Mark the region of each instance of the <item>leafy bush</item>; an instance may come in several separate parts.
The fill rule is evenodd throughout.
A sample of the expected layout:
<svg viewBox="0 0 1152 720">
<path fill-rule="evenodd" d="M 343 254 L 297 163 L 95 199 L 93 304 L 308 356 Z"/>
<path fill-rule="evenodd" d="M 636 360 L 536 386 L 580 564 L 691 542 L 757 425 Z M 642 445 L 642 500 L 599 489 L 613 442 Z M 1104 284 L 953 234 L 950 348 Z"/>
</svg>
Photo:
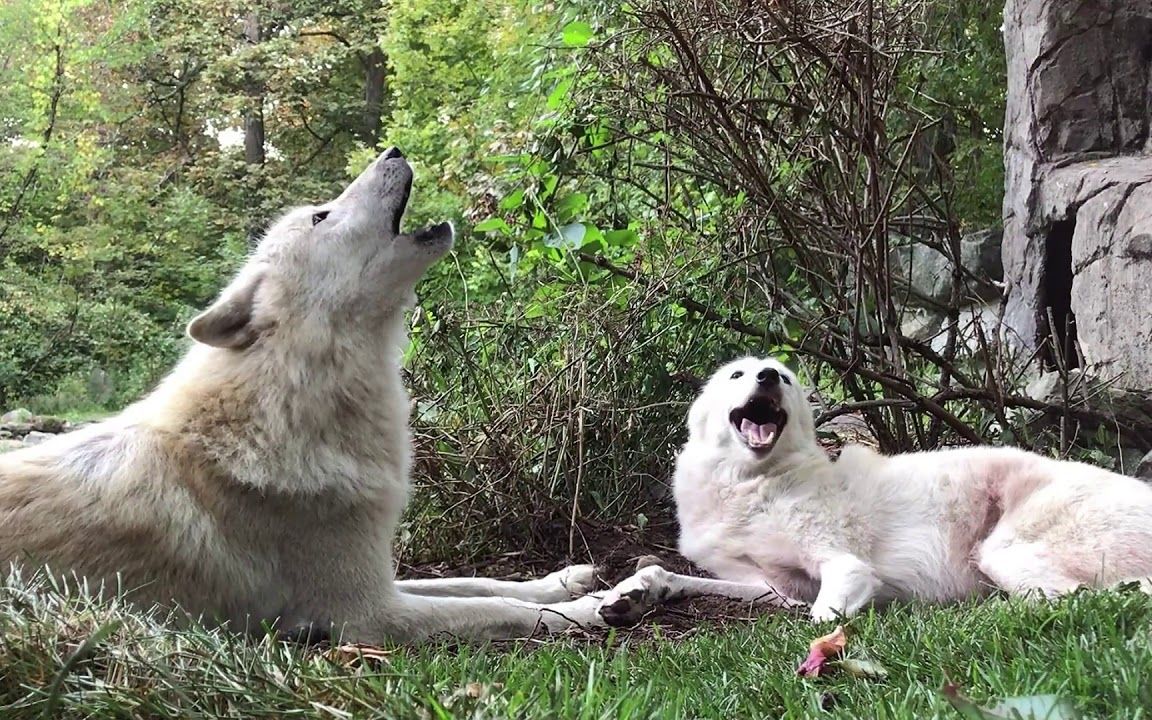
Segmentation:
<svg viewBox="0 0 1152 720">
<path fill-rule="evenodd" d="M 804 52 L 772 35 L 777 65 L 763 65 L 742 29 L 785 12 L 820 43 L 820 24 L 856 17 L 836 3 L 808 3 L 828 12 L 804 26 L 796 2 L 754 10 L 738 4 L 461 2 L 206 3 L 201 0 L 135 0 L 120 8 L 79 0 L 66 13 L 44 0 L 18 0 L 0 9 L 0 40 L 13 49 L 0 81 L 0 405 L 29 404 L 40 410 L 116 409 L 148 388 L 181 351 L 181 326 L 228 279 L 263 226 L 288 203 L 325 199 L 387 144 L 399 144 L 417 166 L 417 194 L 407 223 L 454 218 L 461 230 L 456 253 L 429 274 L 413 322 L 408 377 L 417 405 L 418 485 L 409 531 L 426 554 L 453 549 L 467 536 L 476 553 L 495 544 L 579 552 L 581 521 L 643 522 L 659 509 L 694 382 L 732 355 L 770 352 L 802 364 L 829 400 L 891 401 L 869 415 L 889 446 L 949 441 L 959 430 L 922 403 L 923 396 L 958 387 L 932 362 L 888 341 L 853 346 L 853 317 L 885 319 L 887 297 L 875 290 L 884 267 L 845 261 L 845 242 L 874 257 L 883 238 L 868 223 L 895 228 L 928 207 L 934 242 L 949 243 L 962 228 L 998 218 L 1003 71 L 996 14 L 975 1 L 882 3 L 877 22 L 906 12 L 909 22 L 875 26 L 872 45 L 860 41 L 807 75 Z M 725 127 L 713 97 L 693 86 L 702 69 L 744 82 L 716 86 L 747 112 L 739 128 Z M 941 405 L 963 423 L 983 429 L 996 414 L 958 394 Z M 256 126 L 264 132 L 257 155 L 228 139 Z M 867 78 L 878 80 L 869 112 L 849 101 Z M 860 182 L 871 173 L 889 196 L 879 205 Z M 694 66 L 672 38 L 682 28 L 701 64 Z M 868 145 L 865 130 L 882 119 L 887 141 Z M 845 293 L 849 266 L 866 282 Z M 878 375 L 844 376 L 846 364 Z M 874 74 L 862 73 L 859 58 L 873 58 Z M 906 149 L 916 162 L 892 169 Z"/>
</svg>

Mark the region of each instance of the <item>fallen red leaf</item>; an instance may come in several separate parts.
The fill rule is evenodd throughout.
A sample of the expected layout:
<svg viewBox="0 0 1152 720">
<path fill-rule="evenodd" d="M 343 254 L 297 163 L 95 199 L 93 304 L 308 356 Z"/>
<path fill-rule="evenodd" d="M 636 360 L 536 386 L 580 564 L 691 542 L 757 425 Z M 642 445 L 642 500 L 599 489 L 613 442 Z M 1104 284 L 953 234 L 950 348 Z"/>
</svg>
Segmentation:
<svg viewBox="0 0 1152 720">
<path fill-rule="evenodd" d="M 815 677 L 820 675 L 825 662 L 840 655 L 846 647 L 847 637 L 842 626 L 837 626 L 833 632 L 825 636 L 818 638 L 811 643 L 809 655 L 800 665 L 797 670 L 797 674 L 804 677 Z"/>
</svg>

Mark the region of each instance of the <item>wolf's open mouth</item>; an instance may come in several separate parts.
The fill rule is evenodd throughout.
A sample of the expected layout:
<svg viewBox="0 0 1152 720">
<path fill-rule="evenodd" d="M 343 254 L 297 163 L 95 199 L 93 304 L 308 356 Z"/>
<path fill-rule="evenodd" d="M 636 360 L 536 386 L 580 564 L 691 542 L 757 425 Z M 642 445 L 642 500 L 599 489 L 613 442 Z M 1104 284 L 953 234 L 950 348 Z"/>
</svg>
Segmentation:
<svg viewBox="0 0 1152 720">
<path fill-rule="evenodd" d="M 737 433 L 752 450 L 765 452 L 771 449 L 777 441 L 787 422 L 788 415 L 779 405 L 779 401 L 767 395 L 759 394 L 754 396 L 742 406 L 733 409 L 730 413 L 730 421 Z"/>
<path fill-rule="evenodd" d="M 418 245 L 425 245 L 434 243 L 438 241 L 452 240 L 452 225 L 448 222 L 443 222 L 436 225 L 420 230 L 413 235 L 414 242 Z"/>
<path fill-rule="evenodd" d="M 410 173 L 403 187 L 400 202 L 397 206 L 392 221 L 392 232 L 394 236 L 400 234 L 401 220 L 404 214 L 411 195 L 412 183 L 412 177 Z"/>
</svg>

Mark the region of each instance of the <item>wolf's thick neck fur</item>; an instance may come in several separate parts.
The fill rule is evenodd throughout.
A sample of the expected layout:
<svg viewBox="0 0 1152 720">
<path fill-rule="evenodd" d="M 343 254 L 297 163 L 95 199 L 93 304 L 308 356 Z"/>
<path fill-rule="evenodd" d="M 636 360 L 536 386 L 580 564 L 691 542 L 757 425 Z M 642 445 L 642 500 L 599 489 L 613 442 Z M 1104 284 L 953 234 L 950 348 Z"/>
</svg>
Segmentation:
<svg viewBox="0 0 1152 720">
<path fill-rule="evenodd" d="M 409 398 L 401 380 L 400 366 L 406 340 L 403 309 L 395 308 L 376 335 L 358 331 L 352 337 L 360 346 L 348 346 L 349 339 L 332 332 L 313 332 L 302 338 L 278 338 L 279 342 L 241 352 L 195 345 L 155 392 L 123 413 L 124 422 L 155 431 L 180 435 L 240 484 L 292 494 L 336 493 L 350 499 L 361 493 L 371 493 L 384 476 L 407 479 L 411 456 L 409 435 L 395 432 L 396 427 L 408 425 Z M 272 332 L 303 334 L 302 329 L 282 327 Z"/>
</svg>

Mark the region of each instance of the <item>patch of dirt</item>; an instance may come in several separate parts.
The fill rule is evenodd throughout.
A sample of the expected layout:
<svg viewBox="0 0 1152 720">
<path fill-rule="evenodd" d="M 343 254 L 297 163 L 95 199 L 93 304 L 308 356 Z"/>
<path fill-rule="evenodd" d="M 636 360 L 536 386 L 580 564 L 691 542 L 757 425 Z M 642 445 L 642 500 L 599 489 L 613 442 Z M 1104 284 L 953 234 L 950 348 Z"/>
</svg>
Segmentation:
<svg viewBox="0 0 1152 720">
<path fill-rule="evenodd" d="M 578 530 L 589 558 L 600 568 L 602 580 L 610 587 L 634 573 L 637 568 L 637 561 L 646 557 L 658 557 L 661 565 L 672 572 L 691 575 L 704 574 L 677 552 L 678 528 L 674 518 L 657 518 L 643 529 L 630 525 L 609 525 L 586 521 L 579 523 Z"/>
<path fill-rule="evenodd" d="M 673 572 L 694 575 L 703 574 L 676 552 L 677 527 L 672 518 L 658 518 L 642 529 L 633 525 L 608 525 L 585 519 L 578 523 L 575 535 L 577 547 L 583 548 L 573 558 L 563 559 L 519 551 L 504 553 L 472 562 L 456 563 L 445 561 L 410 564 L 401 563 L 399 577 L 403 579 L 480 576 L 503 580 L 528 580 L 575 563 L 593 563 L 600 569 L 600 577 L 606 586 L 615 584 L 635 571 L 637 560 L 645 556 L 658 556 L 663 566 Z"/>
<path fill-rule="evenodd" d="M 539 577 L 573 563 L 594 563 L 598 568 L 602 589 L 613 586 L 636 571 L 638 559 L 655 558 L 667 570 L 683 575 L 709 576 L 676 552 L 678 528 L 674 516 L 662 515 L 654 518 L 643 528 L 633 525 L 611 525 L 583 518 L 572 531 L 572 536 L 578 549 L 571 559 L 519 551 L 510 552 L 473 562 L 462 563 L 440 562 L 400 564 L 399 575 L 402 579 L 481 576 L 504 580 L 525 580 Z M 747 622 L 771 613 L 801 611 L 785 610 L 717 597 L 700 597 L 656 607 L 636 627 L 617 630 L 617 636 L 634 640 L 683 638 L 709 625 Z M 816 439 L 834 461 L 845 445 L 851 442 L 876 445 L 859 416 L 846 416 L 827 423 Z M 568 634 L 594 642 L 603 642 L 610 635 L 606 629 L 575 629 Z M 570 530 L 568 524 L 558 523 L 552 530 L 559 537 L 567 538 Z"/>
<path fill-rule="evenodd" d="M 689 599 L 657 607 L 634 627 L 617 629 L 617 637 L 633 641 L 658 640 L 681 640 L 704 629 L 733 624 L 746 624 L 760 617 L 781 612 L 793 612 L 765 606 L 754 606 L 750 603 L 712 596 Z M 577 631 L 592 640 L 606 637 L 608 631 L 599 629 Z"/>
</svg>

